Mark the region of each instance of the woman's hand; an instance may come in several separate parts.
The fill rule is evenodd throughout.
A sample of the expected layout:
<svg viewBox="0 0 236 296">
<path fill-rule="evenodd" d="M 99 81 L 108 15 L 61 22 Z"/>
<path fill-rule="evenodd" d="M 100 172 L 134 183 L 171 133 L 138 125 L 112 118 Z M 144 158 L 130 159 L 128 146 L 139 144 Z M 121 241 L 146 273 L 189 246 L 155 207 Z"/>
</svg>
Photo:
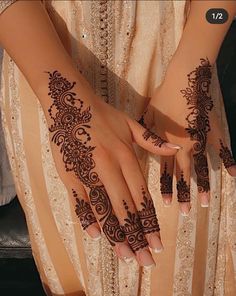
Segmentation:
<svg viewBox="0 0 236 296">
<path fill-rule="evenodd" d="M 89 234 L 95 238 L 99 237 L 99 224 L 120 258 L 129 260 L 136 253 L 138 262 L 142 265 L 151 265 L 155 263 L 149 251 L 148 246 L 158 253 L 162 248 L 159 231 L 160 230 L 153 203 L 144 178 L 139 166 L 132 144 L 134 142 L 150 152 L 167 156 L 174 155 L 179 147 L 166 142 L 120 112 L 105 103 L 91 92 L 89 98 L 80 96 L 76 81 L 69 81 L 58 72 L 47 72 L 49 80 L 49 95 L 51 99 L 50 106 L 43 105 L 49 127 L 53 154 L 58 172 L 72 197 L 76 202 L 76 212 L 81 222 L 83 228 L 87 230 Z"/>
<path fill-rule="evenodd" d="M 207 207 L 209 202 L 209 194 L 210 190 L 209 175 L 206 153 L 207 144 L 212 144 L 221 158 L 230 175 L 236 176 L 236 164 L 233 158 L 230 150 L 225 141 L 224 135 L 218 124 L 214 108 L 214 98 L 211 97 L 209 91 L 211 80 L 211 66 L 208 59 L 201 59 L 199 64 L 190 72 L 188 72 L 186 76 L 179 74 L 178 79 L 169 73 L 161 86 L 155 90 L 147 110 L 140 121 L 145 127 L 149 128 L 153 126 L 155 131 L 157 128 L 160 136 L 169 141 L 180 144 L 183 148 L 174 156 L 170 157 L 162 156 L 161 161 L 160 188 L 164 202 L 167 206 L 171 204 L 173 188 L 172 188 L 174 165 L 175 165 L 177 196 L 180 206 L 181 211 L 184 215 L 188 214 L 190 207 L 190 177 L 191 167 L 193 164 L 196 173 L 199 196 L 202 207 Z"/>
</svg>

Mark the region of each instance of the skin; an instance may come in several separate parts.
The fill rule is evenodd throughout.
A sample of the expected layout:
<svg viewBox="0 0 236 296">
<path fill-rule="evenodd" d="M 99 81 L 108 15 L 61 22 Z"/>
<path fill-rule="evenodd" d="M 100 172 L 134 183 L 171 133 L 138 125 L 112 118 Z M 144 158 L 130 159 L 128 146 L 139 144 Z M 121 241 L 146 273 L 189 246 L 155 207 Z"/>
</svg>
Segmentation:
<svg viewBox="0 0 236 296">
<path fill-rule="evenodd" d="M 172 182 L 174 171 L 177 179 L 176 182 L 181 181 L 182 173 L 188 187 L 190 183 L 191 167 L 194 162 L 194 154 L 196 154 L 194 147 L 197 141 L 193 140 L 187 130 L 190 127 L 187 119 L 190 115 L 191 111 L 190 107 L 199 108 L 199 106 L 189 104 L 184 93 L 187 88 L 190 88 L 188 75 L 201 65 L 201 59 L 209 59 L 210 68 L 215 63 L 220 47 L 230 25 L 236 12 L 236 1 L 191 1 L 190 10 L 179 45 L 168 67 L 163 83 L 155 89 L 148 106 L 143 116 L 142 120 L 148 128 L 158 129 L 160 135 L 170 141 L 176 142 L 183 147 L 175 157 L 161 157 L 161 176 L 166 179 L 167 185 L 164 182 L 166 194 L 162 194 L 163 199 L 165 206 L 170 206 L 172 199 Z M 224 132 L 218 124 L 214 104 L 214 98 L 211 98 L 209 92 L 205 91 L 205 97 L 209 97 L 208 101 L 212 101 L 212 108 L 206 112 L 205 120 L 209 120 L 209 131 L 205 131 L 206 143 L 214 146 L 216 153 L 222 158 L 223 154 L 223 164 L 228 163 L 224 158 L 230 159 L 229 164 L 226 168 L 230 175 L 236 176 L 236 167 L 234 163 L 230 149 L 226 143 Z M 223 8 L 228 11 L 229 17 L 226 23 L 218 25 L 211 24 L 206 21 L 205 16 L 207 10 L 214 7 L 218 7 Z M 201 190 L 199 185 L 199 197 L 202 207 L 209 207 L 210 190 L 207 190 L 207 186 Z M 180 210 L 183 215 L 188 215 L 191 208 L 191 202 L 180 202 Z M 178 196 L 183 189 L 183 186 L 177 186 L 177 192 Z M 222 141 L 224 150 L 228 153 L 221 153 L 222 149 L 220 145 Z M 202 155 L 206 155 L 207 146 L 204 147 Z M 206 179 L 209 183 L 209 177 L 206 170 Z M 211 85 L 211 79 L 208 79 L 208 84 Z M 202 132 L 199 127 L 197 132 Z M 196 96 L 200 99 L 200 93 Z M 162 192 L 164 191 L 164 187 L 162 187 Z M 199 167 L 202 169 L 203 165 Z M 186 193 L 187 187 L 185 185 Z"/>
<path fill-rule="evenodd" d="M 1 45 L 8 53 L 17 65 L 23 74 L 36 95 L 42 107 L 48 124 L 52 153 L 59 176 L 65 185 L 74 204 L 75 210 L 82 225 L 93 239 L 99 239 L 102 228 L 118 257 L 127 261 L 135 257 L 141 266 L 154 266 L 154 262 L 149 247 L 158 252 L 162 249 L 159 227 L 151 225 L 146 228 L 144 209 L 147 203 L 152 209 L 154 220 L 157 219 L 150 195 L 133 148 L 133 142 L 152 153 L 166 156 L 175 155 L 179 147 L 162 141 L 161 145 L 157 145 L 158 136 L 154 135 L 145 138 L 147 130 L 124 114 L 102 101 L 101 97 L 95 94 L 88 82 L 77 70 L 70 56 L 64 47 L 54 28 L 48 15 L 40 1 L 17 1 L 0 15 L 0 39 Z M 81 117 L 88 122 L 83 127 L 83 131 L 75 141 L 70 142 L 74 148 L 69 154 L 68 160 L 66 154 L 70 149 L 65 144 L 70 134 L 68 127 L 79 129 Z M 71 155 L 75 155 L 82 146 L 85 150 L 92 146 L 90 162 L 78 157 L 74 160 Z M 58 86 L 58 93 L 54 93 L 52 86 L 55 77 L 58 83 L 61 77 L 67 81 L 68 89 Z M 56 115 L 65 115 L 66 107 L 74 116 L 73 121 L 67 124 Z M 65 109 L 60 109 L 60 105 L 62 94 L 67 94 L 71 92 L 71 101 L 67 100 Z M 89 182 L 82 174 L 89 163 L 89 173 L 96 175 L 96 182 L 90 178 Z M 61 126 L 58 131 L 64 133 L 59 141 L 55 135 L 54 125 Z M 115 229 L 107 227 L 115 221 L 116 229 L 119 229 L 119 235 L 110 234 Z M 130 238 L 131 230 L 136 229 L 138 225 L 138 236 L 135 232 L 135 242 Z M 130 214 L 138 218 L 129 221 Z M 105 214 L 101 212 L 101 207 L 105 210 Z M 74 109 L 71 105 L 74 100 Z M 54 77 L 56 72 L 59 76 Z M 83 112 L 87 113 L 87 117 Z M 86 207 L 82 206 L 86 203 Z"/>
</svg>

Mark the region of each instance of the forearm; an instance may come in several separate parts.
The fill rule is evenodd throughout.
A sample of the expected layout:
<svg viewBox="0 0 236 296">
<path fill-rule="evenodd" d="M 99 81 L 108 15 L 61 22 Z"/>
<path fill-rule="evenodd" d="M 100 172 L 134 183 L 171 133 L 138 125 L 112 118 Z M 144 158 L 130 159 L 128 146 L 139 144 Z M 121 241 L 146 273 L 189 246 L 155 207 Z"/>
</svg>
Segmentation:
<svg viewBox="0 0 236 296">
<path fill-rule="evenodd" d="M 48 75 L 45 71 L 52 72 L 56 70 L 61 73 L 65 77 L 71 81 L 76 81 L 76 85 L 79 90 L 77 93 L 85 98 L 91 96 L 92 90 L 87 82 L 75 67 L 70 56 L 63 46 L 49 17 L 45 9 L 40 1 L 18 1 L 0 15 L 0 41 L 1 45 L 8 53 L 17 65 L 26 78 L 28 82 L 39 99 L 43 107 L 47 108 L 49 97 L 47 96 L 48 90 Z"/>
<path fill-rule="evenodd" d="M 208 59 L 211 65 L 215 63 L 220 47 L 236 13 L 236 1 L 191 1 L 190 11 L 187 20 L 179 45 L 168 67 L 166 78 L 174 79 L 177 72 L 187 73 L 200 64 L 200 58 Z M 227 11 L 229 16 L 227 21 L 223 24 L 212 24 L 207 21 L 205 16 L 207 11 L 212 8 L 223 8 Z"/>
</svg>

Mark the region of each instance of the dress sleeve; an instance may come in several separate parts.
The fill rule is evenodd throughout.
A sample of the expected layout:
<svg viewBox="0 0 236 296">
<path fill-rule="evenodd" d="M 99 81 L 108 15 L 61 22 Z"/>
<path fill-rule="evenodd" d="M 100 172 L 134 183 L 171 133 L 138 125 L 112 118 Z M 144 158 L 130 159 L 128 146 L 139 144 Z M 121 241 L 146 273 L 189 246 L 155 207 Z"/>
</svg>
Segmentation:
<svg viewBox="0 0 236 296">
<path fill-rule="evenodd" d="M 0 14 L 8 7 L 12 4 L 18 0 L 0 0 Z"/>
</svg>

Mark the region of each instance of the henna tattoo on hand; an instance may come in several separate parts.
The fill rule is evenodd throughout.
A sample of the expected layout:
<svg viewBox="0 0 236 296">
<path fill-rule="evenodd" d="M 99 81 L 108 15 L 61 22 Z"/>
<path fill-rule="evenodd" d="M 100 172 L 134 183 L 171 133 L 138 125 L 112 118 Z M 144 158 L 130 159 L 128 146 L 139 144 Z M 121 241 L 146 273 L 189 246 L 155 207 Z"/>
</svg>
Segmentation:
<svg viewBox="0 0 236 296">
<path fill-rule="evenodd" d="M 116 242 L 122 242 L 125 240 L 125 236 L 112 209 L 111 203 L 104 187 L 101 183 L 97 174 L 94 170 L 96 166 L 93 156 L 94 146 L 88 145 L 91 138 L 89 132 L 92 115 L 90 107 L 84 108 L 84 102 L 80 99 L 76 97 L 76 93 L 72 90 L 77 82 L 70 82 L 57 71 L 53 72 L 47 72 L 49 75 L 49 91 L 48 95 L 52 98 L 53 102 L 48 111 L 50 117 L 54 123 L 49 127 L 49 131 L 53 134 L 52 138 L 52 142 L 59 146 L 66 171 L 74 172 L 75 176 L 87 187 L 90 189 L 89 196 L 91 200 L 91 203 L 95 208 L 98 214 L 102 217 L 98 220 L 103 222 L 103 230 L 110 243 L 114 246 Z M 76 211 L 80 214 L 82 209 Z M 84 218 L 81 213 L 80 218 Z"/>
<path fill-rule="evenodd" d="M 144 235 L 144 234 L 141 221 L 139 216 L 137 212 L 134 213 L 130 212 L 129 208 L 125 200 L 123 200 L 123 204 L 127 213 L 127 218 L 124 219 L 125 222 L 123 226 L 122 225 L 123 230 L 126 235 L 129 244 L 134 252 L 139 250 L 140 249 L 145 247 L 148 246 L 148 243 Z"/>
<path fill-rule="evenodd" d="M 146 192 L 142 186 L 143 203 L 142 201 L 141 203 L 142 209 L 137 211 L 142 225 L 144 234 L 153 233 L 151 232 L 156 232 L 160 231 L 160 228 L 156 214 L 156 213 L 153 201 L 150 195 L 146 193 Z"/>
<path fill-rule="evenodd" d="M 197 175 L 197 183 L 199 192 L 207 192 L 210 190 L 210 186 L 208 176 L 208 172 L 207 159 L 205 155 L 205 150 L 207 142 L 207 134 L 210 130 L 209 116 L 208 113 L 212 110 L 213 106 L 213 102 L 211 96 L 208 95 L 212 76 L 211 71 L 211 66 L 209 61 L 206 57 L 206 59 L 201 59 L 200 65 L 194 70 L 188 74 L 188 87 L 181 92 L 186 100 L 189 107 L 190 113 L 186 118 L 189 127 L 185 129 L 189 134 L 191 140 L 195 141 L 193 146 L 194 154 L 193 153 L 195 170 Z"/>
<path fill-rule="evenodd" d="M 165 162 L 164 170 L 160 178 L 160 188 L 161 194 L 172 194 L 173 192 L 173 178 L 167 171 L 167 162 Z"/>
<path fill-rule="evenodd" d="M 190 187 L 184 179 L 184 176 L 182 171 L 181 174 L 181 178 L 178 180 L 177 185 L 177 196 L 178 202 L 190 202 Z"/>
<path fill-rule="evenodd" d="M 85 201 L 84 199 L 78 198 L 78 196 L 77 192 L 73 189 L 72 190 L 73 195 L 76 200 L 76 204 L 75 211 L 80 221 L 81 225 L 84 230 L 89 226 L 92 224 L 97 222 L 96 218 L 93 212 L 89 203 L 90 202 Z"/>
<path fill-rule="evenodd" d="M 232 154 L 230 150 L 227 146 L 224 146 L 223 142 L 220 138 L 219 142 L 220 140 L 220 146 L 221 146 L 219 155 L 222 160 L 224 165 L 226 169 L 232 166 L 236 165 L 236 161 L 234 159 Z"/>
<path fill-rule="evenodd" d="M 163 144 L 167 142 L 168 141 L 166 141 L 151 131 L 147 129 L 143 134 L 143 137 L 146 141 L 149 140 L 149 137 L 154 145 L 155 146 L 161 147 Z"/>
</svg>

